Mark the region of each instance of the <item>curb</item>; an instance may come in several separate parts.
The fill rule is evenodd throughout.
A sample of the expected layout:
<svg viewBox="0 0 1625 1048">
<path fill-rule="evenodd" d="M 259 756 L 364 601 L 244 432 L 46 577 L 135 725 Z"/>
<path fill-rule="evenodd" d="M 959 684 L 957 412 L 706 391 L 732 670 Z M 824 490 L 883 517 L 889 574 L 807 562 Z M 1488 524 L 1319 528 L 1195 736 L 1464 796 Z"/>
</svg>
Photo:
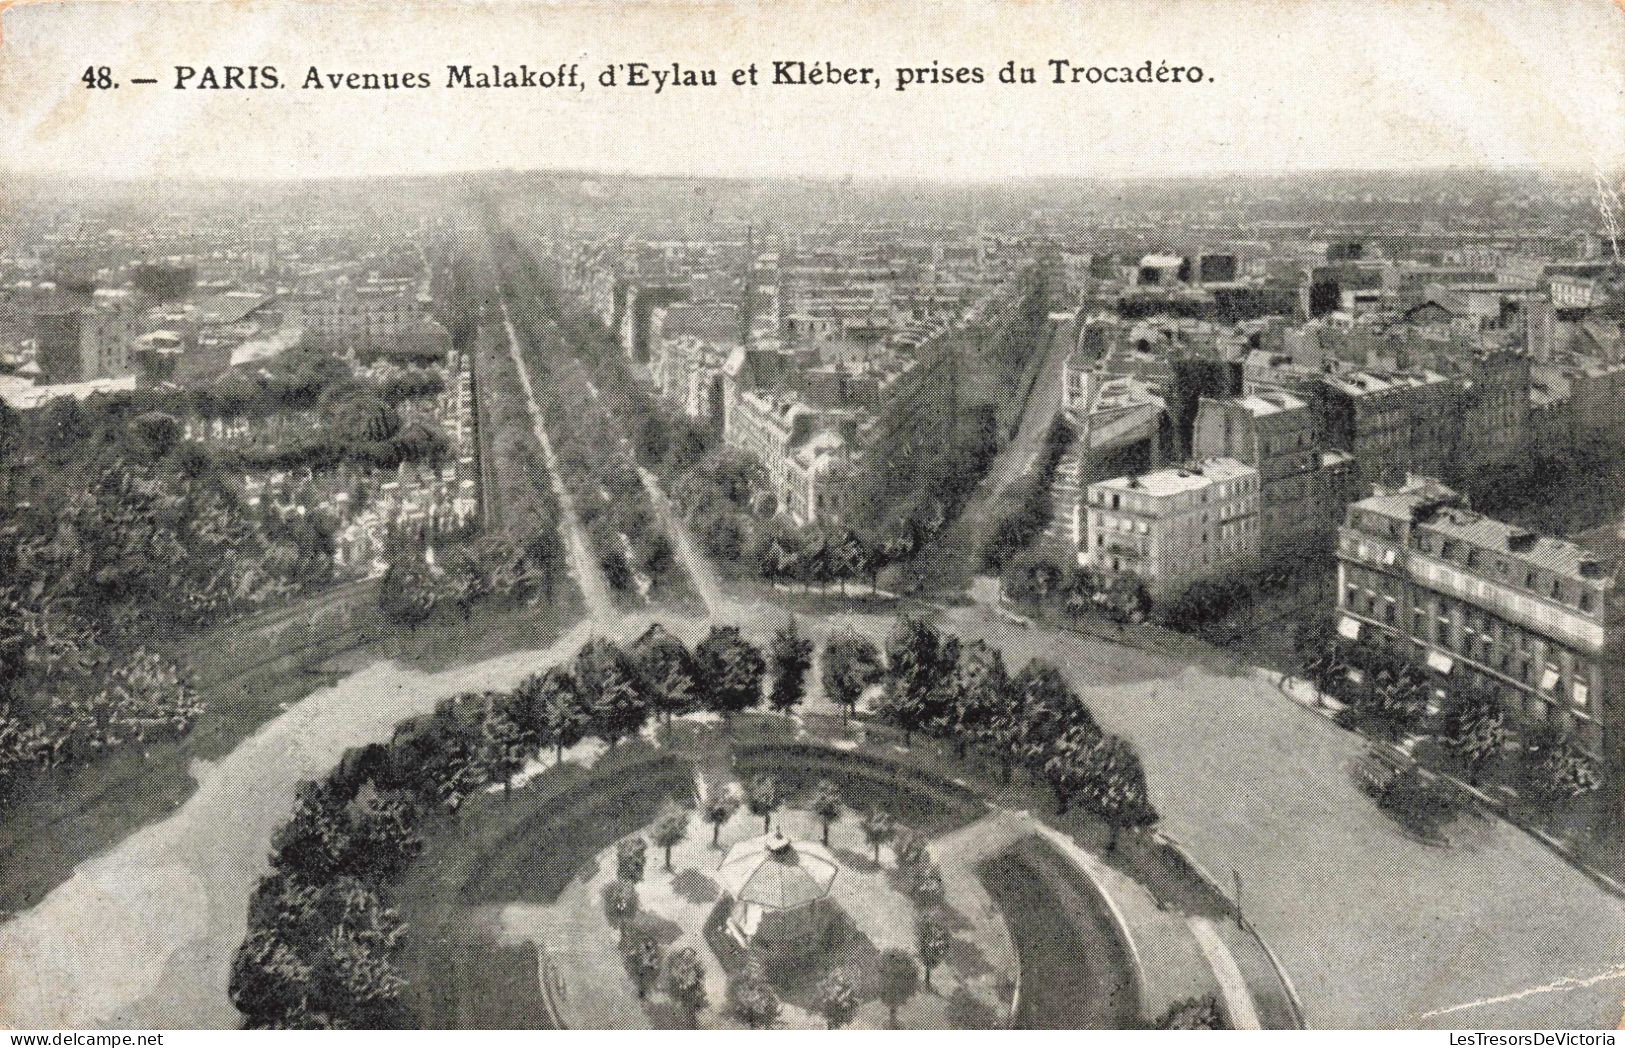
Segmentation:
<svg viewBox="0 0 1625 1048">
<path fill-rule="evenodd" d="M 1447 772 L 1433 770 L 1418 765 L 1418 770 L 1429 779 L 1446 782 L 1475 805 L 1536 840 L 1603 890 L 1625 902 L 1625 884 L 1583 861 L 1573 849 L 1544 830 L 1517 817 L 1496 799 Z M 1341 703 L 1316 691 L 1324 705 L 1312 705 L 1295 697 L 1287 688 L 1287 682 L 1291 681 L 1302 687 L 1315 690 L 1310 682 L 1285 674 L 1263 669 L 1263 674 L 1275 676 L 1276 690 L 1294 704 L 1335 724 L 1334 706 L 1341 709 Z M 1356 730 L 1346 729 L 1369 745 L 1382 747 L 1394 753 L 1405 753 L 1392 743 L 1376 739 Z"/>
<path fill-rule="evenodd" d="M 1263 949 L 1286 995 L 1294 1018 L 1300 1029 L 1310 1029 L 1297 991 L 1279 958 L 1256 927 L 1242 915 L 1241 926 Z M 1201 877 L 1218 896 L 1230 902 L 1233 910 L 1234 903 L 1203 864 L 1178 840 L 1159 830 L 1154 836 L 1174 851 Z"/>
</svg>

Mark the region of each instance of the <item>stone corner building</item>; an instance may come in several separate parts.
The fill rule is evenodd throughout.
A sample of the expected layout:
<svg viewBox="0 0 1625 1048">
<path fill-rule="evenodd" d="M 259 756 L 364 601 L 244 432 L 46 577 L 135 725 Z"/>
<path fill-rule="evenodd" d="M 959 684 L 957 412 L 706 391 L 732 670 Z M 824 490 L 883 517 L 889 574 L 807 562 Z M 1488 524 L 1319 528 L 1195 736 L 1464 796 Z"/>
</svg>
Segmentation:
<svg viewBox="0 0 1625 1048">
<path fill-rule="evenodd" d="M 1591 552 L 1570 542 L 1538 534 L 1471 511 L 1455 491 L 1427 478 L 1411 478 L 1404 487 L 1352 503 L 1339 534 L 1338 633 L 1347 641 L 1363 640 L 1429 667 L 1442 686 L 1465 679 L 1496 695 L 1520 722 L 1555 726 L 1617 775 L 1621 754 L 1618 700 L 1623 614 L 1610 569 Z"/>
</svg>

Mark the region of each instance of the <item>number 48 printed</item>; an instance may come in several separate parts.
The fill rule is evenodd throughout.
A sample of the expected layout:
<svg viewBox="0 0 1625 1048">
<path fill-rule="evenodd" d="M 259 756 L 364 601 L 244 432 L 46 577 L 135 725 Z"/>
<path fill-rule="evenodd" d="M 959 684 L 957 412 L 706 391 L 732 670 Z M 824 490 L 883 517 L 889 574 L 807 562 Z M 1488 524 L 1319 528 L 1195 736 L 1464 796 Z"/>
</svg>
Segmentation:
<svg viewBox="0 0 1625 1048">
<path fill-rule="evenodd" d="M 81 79 L 88 89 L 110 89 L 119 86 L 112 80 L 109 66 L 93 66 L 87 67 Z"/>
</svg>

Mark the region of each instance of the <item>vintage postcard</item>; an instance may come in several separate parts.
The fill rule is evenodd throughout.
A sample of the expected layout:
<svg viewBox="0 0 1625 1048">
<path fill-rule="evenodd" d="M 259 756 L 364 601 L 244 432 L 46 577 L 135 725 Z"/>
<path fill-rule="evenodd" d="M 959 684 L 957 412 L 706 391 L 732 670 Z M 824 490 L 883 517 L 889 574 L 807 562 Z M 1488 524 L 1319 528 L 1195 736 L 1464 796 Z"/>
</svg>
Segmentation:
<svg viewBox="0 0 1625 1048">
<path fill-rule="evenodd" d="M 638 0 L 27 0 L 0 4 L 0 1017 L 9 1045 L 204 1044 L 197 1030 L 603 1031 L 884 1030 L 1298 1031 L 1389 1030 L 1435 1045 L 1611 1045 L 1625 1006 L 1625 8 L 1613 0 Z"/>
</svg>

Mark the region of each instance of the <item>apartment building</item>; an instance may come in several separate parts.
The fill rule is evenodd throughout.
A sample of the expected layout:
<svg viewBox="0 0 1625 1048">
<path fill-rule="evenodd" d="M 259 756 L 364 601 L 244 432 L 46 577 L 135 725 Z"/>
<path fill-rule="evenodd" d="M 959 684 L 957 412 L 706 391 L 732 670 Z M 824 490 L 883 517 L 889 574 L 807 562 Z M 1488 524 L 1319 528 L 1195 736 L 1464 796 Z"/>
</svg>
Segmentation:
<svg viewBox="0 0 1625 1048">
<path fill-rule="evenodd" d="M 781 511 L 800 523 L 809 523 L 839 506 L 841 481 L 849 472 L 857 419 L 852 411 L 816 409 L 792 393 L 752 389 L 739 394 L 728 413 L 723 436 L 727 444 L 756 457 L 764 465 Z"/>
<path fill-rule="evenodd" d="M 1198 580 L 1221 577 L 1249 570 L 1258 562 L 1261 541 L 1259 470 L 1234 458 L 1216 458 L 1190 466 L 1164 469 L 1142 475 L 1118 477 L 1089 485 L 1085 502 L 1086 545 L 1079 555 L 1080 562 L 1101 572 L 1138 574 L 1155 600 L 1172 596 Z"/>
<path fill-rule="evenodd" d="M 1458 378 L 1462 425 L 1460 440 L 1451 464 L 1457 476 L 1467 476 L 1479 470 L 1513 464 L 1525 455 L 1531 440 L 1530 420 L 1531 362 L 1528 356 L 1514 352 L 1499 351 L 1473 355 L 1466 361 Z"/>
<path fill-rule="evenodd" d="M 40 312 L 35 318 L 36 359 L 44 382 L 48 384 L 74 383 L 124 377 L 132 373 L 130 354 L 137 335 L 139 314 L 130 303 L 121 301 L 98 302 L 91 305 L 70 309 Z"/>
<path fill-rule="evenodd" d="M 1618 742 L 1608 737 L 1617 721 L 1611 708 L 1617 681 L 1622 619 L 1611 572 L 1587 549 L 1471 512 L 1457 493 L 1437 482 L 1412 480 L 1403 488 L 1352 503 L 1339 533 L 1339 633 L 1346 641 L 1371 643 L 1431 668 L 1443 689 L 1464 680 L 1500 697 L 1508 710 L 1526 723 L 1547 723 L 1572 734 L 1576 743 L 1601 759 L 1618 753 Z"/>
<path fill-rule="evenodd" d="M 1451 459 L 1459 443 L 1463 419 L 1455 384 L 1439 374 L 1428 372 L 1353 372 L 1322 375 L 1308 392 L 1311 401 L 1316 402 L 1326 445 L 1352 453 L 1357 485 L 1372 486 L 1413 473 L 1438 475 Z"/>
<path fill-rule="evenodd" d="M 405 333 L 414 330 L 427 315 L 427 303 L 411 294 L 378 294 L 344 293 L 335 297 L 313 299 L 304 303 L 302 317 L 305 330 L 317 346 L 335 350 L 386 350 Z"/>
<path fill-rule="evenodd" d="M 1307 401 L 1280 391 L 1265 391 L 1246 396 L 1223 399 L 1201 398 L 1194 427 L 1192 450 L 1197 459 L 1229 458 L 1244 462 L 1259 471 L 1261 552 L 1265 559 L 1305 557 L 1330 547 L 1336 519 L 1328 506 L 1320 472 L 1322 453 L 1318 422 Z"/>
</svg>

